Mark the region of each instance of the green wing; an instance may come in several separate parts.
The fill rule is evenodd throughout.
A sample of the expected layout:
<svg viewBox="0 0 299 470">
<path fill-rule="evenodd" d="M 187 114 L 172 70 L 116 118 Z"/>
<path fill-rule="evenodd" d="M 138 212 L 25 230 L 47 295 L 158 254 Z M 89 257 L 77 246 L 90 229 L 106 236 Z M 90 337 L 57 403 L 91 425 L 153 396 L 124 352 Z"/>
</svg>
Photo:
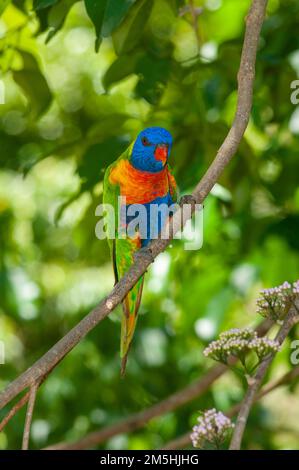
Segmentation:
<svg viewBox="0 0 299 470">
<path fill-rule="evenodd" d="M 172 199 L 174 203 L 178 201 L 178 190 L 175 178 L 173 174 L 173 171 L 170 165 L 168 164 L 167 166 L 168 170 L 168 177 L 169 189 Z"/>
</svg>

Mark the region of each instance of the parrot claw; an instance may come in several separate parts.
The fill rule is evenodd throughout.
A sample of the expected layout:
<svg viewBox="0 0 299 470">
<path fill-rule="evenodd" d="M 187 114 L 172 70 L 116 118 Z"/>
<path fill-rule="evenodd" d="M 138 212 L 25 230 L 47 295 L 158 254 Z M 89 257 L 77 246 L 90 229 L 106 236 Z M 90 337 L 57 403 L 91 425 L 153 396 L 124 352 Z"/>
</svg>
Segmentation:
<svg viewBox="0 0 299 470">
<path fill-rule="evenodd" d="M 191 194 L 192 195 L 184 195 L 180 198 L 179 203 L 179 204 L 182 208 L 183 205 L 190 205 L 195 206 L 197 203 L 197 201 L 195 197 Z"/>
<path fill-rule="evenodd" d="M 151 262 L 149 263 L 153 263 L 155 258 L 154 257 L 152 251 L 149 247 L 142 247 L 144 248 L 140 248 L 134 255 L 134 261 L 138 260 L 138 258 L 145 258 Z"/>
</svg>

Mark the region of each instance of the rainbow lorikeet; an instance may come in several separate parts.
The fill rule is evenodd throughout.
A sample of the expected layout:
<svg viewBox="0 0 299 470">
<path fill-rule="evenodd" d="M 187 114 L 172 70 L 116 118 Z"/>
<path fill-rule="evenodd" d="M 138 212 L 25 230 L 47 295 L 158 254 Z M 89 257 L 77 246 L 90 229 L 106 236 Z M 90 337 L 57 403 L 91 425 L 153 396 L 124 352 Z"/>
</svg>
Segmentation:
<svg viewBox="0 0 299 470">
<path fill-rule="evenodd" d="M 109 233 L 109 222 L 114 231 L 114 239 L 108 239 L 111 252 L 116 283 L 133 264 L 136 253 L 139 249 L 147 250 L 147 246 L 153 237 L 153 231 L 151 225 L 155 223 L 154 232 L 158 234 L 166 221 L 167 216 L 163 217 L 163 210 L 153 221 L 151 209 L 155 205 L 168 208 L 177 200 L 176 183 L 169 167 L 168 160 L 172 144 L 171 134 L 165 129 L 158 127 L 151 127 L 140 132 L 136 139 L 120 157 L 106 169 L 104 180 L 104 189 L 103 200 L 104 204 L 110 204 L 114 209 L 114 220 L 108 219 L 107 224 Z M 124 374 L 129 350 L 136 325 L 137 317 L 140 304 L 144 279 L 143 275 L 130 291 L 123 301 L 123 315 L 121 329 L 121 373 Z M 125 236 L 119 236 L 121 223 L 119 216 L 119 198 L 125 198 L 125 202 L 121 210 L 125 209 L 125 223 L 127 227 L 130 220 L 128 213 L 130 209 L 137 204 L 143 205 L 146 216 L 146 230 L 141 233 L 138 229 L 132 233 L 127 232 Z"/>
</svg>

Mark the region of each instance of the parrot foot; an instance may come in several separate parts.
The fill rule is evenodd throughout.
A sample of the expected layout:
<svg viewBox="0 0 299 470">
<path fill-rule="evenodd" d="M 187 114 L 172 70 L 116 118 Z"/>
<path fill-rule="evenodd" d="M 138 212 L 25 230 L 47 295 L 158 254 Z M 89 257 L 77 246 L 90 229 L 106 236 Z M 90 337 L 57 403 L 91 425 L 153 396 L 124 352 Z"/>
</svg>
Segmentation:
<svg viewBox="0 0 299 470">
<path fill-rule="evenodd" d="M 179 204 L 182 208 L 183 205 L 190 205 L 195 206 L 197 203 L 197 201 L 195 197 L 191 194 L 192 195 L 184 195 L 180 198 L 179 203 Z"/>
<path fill-rule="evenodd" d="M 140 258 L 144 258 L 145 259 L 151 263 L 153 263 L 155 259 L 153 255 L 152 250 L 148 247 L 141 247 L 134 255 L 134 261 L 136 261 Z"/>
</svg>

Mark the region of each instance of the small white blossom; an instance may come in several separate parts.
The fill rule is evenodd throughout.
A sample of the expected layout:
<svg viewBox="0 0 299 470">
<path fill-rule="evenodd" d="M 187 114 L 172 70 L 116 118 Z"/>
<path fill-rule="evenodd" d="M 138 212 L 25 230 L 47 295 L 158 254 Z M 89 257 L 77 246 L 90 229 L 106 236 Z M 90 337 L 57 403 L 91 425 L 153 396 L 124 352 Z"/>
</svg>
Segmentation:
<svg viewBox="0 0 299 470">
<path fill-rule="evenodd" d="M 234 426 L 230 419 L 221 412 L 214 408 L 204 412 L 201 416 L 198 417 L 198 424 L 193 427 L 192 433 L 190 437 L 194 448 L 203 448 L 207 444 L 211 445 L 218 448 L 226 440 Z"/>
<path fill-rule="evenodd" d="M 278 352 L 280 348 L 280 343 L 279 345 L 278 341 L 272 340 L 266 337 L 262 337 L 264 338 L 256 338 L 249 343 L 248 347 L 255 352 L 260 360 L 264 359 L 264 358 L 270 354 Z"/>
<path fill-rule="evenodd" d="M 278 351 L 280 347 L 279 343 L 266 337 L 259 338 L 256 332 L 250 328 L 246 328 L 242 329 L 234 329 L 224 332 L 219 335 L 219 339 L 212 342 L 203 351 L 204 355 L 217 361 L 227 364 L 229 356 L 233 356 L 239 358 L 244 364 L 245 355 L 251 351 L 255 353 L 260 361 L 270 354 Z"/>
<path fill-rule="evenodd" d="M 292 285 L 286 281 L 284 283 L 277 287 L 266 289 L 261 290 L 260 296 L 257 300 L 257 312 L 266 318 L 270 318 L 275 321 L 279 321 L 285 316 L 287 309 L 291 302 L 293 302 L 299 293 L 299 281 L 294 282 Z"/>
<path fill-rule="evenodd" d="M 249 328 L 239 329 L 235 328 L 221 333 L 218 340 L 211 342 L 207 348 L 203 352 L 205 356 L 224 363 L 227 363 L 229 356 L 234 356 L 239 357 L 245 353 L 248 349 L 248 343 L 253 340 L 257 338 L 257 333 L 253 329 Z"/>
</svg>

